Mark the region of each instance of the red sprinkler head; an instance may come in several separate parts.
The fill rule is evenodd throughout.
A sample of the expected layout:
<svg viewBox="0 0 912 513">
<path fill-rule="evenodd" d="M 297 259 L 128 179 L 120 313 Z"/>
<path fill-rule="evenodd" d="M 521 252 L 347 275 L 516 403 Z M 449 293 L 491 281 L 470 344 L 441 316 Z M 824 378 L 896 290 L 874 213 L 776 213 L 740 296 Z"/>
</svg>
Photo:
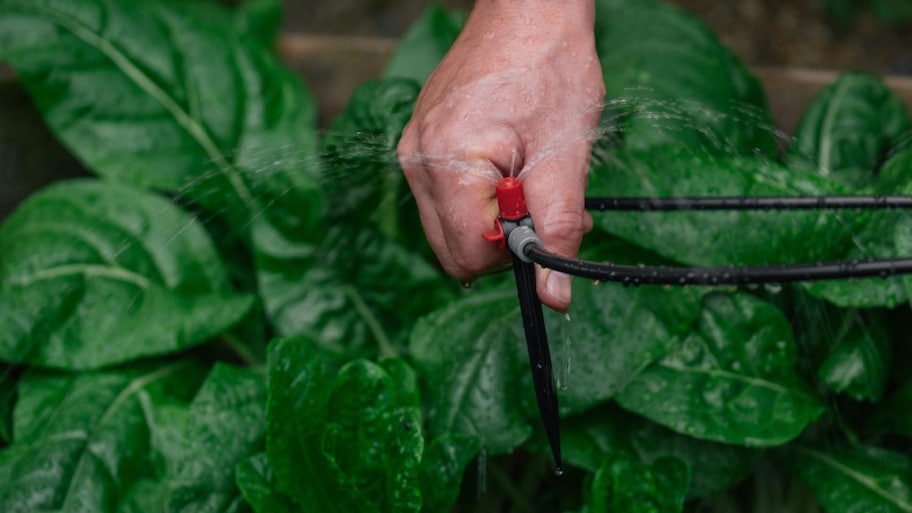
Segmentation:
<svg viewBox="0 0 912 513">
<path fill-rule="evenodd" d="M 496 186 L 496 196 L 500 212 L 498 217 L 494 221 L 494 229 L 481 234 L 485 240 L 497 244 L 499 248 L 504 249 L 508 247 L 522 262 L 532 263 L 526 253 L 532 246 L 542 248 L 542 242 L 535 232 L 531 217 L 528 212 L 521 181 L 512 177 L 502 178 Z"/>
<path fill-rule="evenodd" d="M 499 210 L 499 216 L 494 221 L 494 229 L 481 235 L 488 241 L 497 244 L 502 250 L 507 247 L 507 233 L 520 221 L 528 217 L 528 213 L 522 183 L 519 179 L 512 177 L 507 177 L 500 180 L 496 185 L 495 192 Z"/>
<path fill-rule="evenodd" d="M 522 183 L 519 179 L 512 177 L 507 177 L 500 180 L 496 186 L 496 196 L 500 212 L 500 218 L 504 220 L 515 221 L 525 217 L 528 213 Z"/>
</svg>

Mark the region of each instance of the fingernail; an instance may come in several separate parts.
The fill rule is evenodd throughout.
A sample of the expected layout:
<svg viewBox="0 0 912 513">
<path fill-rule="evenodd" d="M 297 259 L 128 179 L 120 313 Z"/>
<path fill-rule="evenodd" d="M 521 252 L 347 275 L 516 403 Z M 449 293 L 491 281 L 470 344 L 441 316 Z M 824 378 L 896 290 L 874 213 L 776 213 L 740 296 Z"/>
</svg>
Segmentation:
<svg viewBox="0 0 912 513">
<path fill-rule="evenodd" d="M 549 294 L 560 302 L 569 304 L 571 296 L 571 276 L 560 272 L 552 271 L 547 278 L 546 285 L 546 289 Z"/>
</svg>

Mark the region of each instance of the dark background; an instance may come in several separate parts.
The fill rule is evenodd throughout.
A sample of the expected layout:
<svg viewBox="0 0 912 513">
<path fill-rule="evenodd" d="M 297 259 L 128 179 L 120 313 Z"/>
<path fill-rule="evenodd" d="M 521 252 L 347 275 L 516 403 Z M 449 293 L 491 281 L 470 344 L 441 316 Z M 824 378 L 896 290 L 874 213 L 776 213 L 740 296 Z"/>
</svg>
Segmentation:
<svg viewBox="0 0 912 513">
<path fill-rule="evenodd" d="M 904 16 L 893 15 L 890 19 L 876 19 L 867 8 L 858 7 L 854 10 L 836 9 L 837 5 L 861 4 L 865 2 L 823 0 L 669 0 L 704 20 L 719 36 L 722 42 L 732 49 L 748 64 L 804 67 L 840 70 L 865 69 L 885 74 L 912 74 L 912 23 L 907 12 Z M 286 29 L 290 31 L 332 35 L 399 37 L 429 4 L 429 0 L 286 0 Z M 473 4 L 473 0 L 442 0 L 442 5 L 467 9 Z M 912 4 L 909 0 L 892 0 L 893 5 Z"/>
</svg>

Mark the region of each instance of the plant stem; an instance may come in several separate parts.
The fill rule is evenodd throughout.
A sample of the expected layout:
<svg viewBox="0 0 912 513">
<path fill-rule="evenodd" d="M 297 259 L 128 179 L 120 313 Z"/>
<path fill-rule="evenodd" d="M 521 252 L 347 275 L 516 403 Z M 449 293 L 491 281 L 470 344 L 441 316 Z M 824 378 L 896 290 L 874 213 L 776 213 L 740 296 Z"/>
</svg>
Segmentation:
<svg viewBox="0 0 912 513">
<path fill-rule="evenodd" d="M 380 358 L 394 358 L 399 356 L 398 352 L 391 342 L 377 318 L 366 303 L 361 295 L 354 286 L 348 285 L 345 288 L 345 293 L 351 301 L 356 311 L 366 324 L 377 342 L 379 354 Z"/>
<path fill-rule="evenodd" d="M 252 366 L 258 365 L 264 363 L 243 341 L 234 334 L 229 332 L 221 334 L 221 339 L 224 345 L 238 357 L 245 365 Z"/>
<path fill-rule="evenodd" d="M 378 224 L 381 233 L 385 235 L 391 239 L 395 239 L 397 229 L 399 224 L 398 205 L 397 206 L 399 183 L 402 176 L 396 173 L 388 172 L 383 176 L 382 195 L 378 211 L 380 216 Z"/>
</svg>

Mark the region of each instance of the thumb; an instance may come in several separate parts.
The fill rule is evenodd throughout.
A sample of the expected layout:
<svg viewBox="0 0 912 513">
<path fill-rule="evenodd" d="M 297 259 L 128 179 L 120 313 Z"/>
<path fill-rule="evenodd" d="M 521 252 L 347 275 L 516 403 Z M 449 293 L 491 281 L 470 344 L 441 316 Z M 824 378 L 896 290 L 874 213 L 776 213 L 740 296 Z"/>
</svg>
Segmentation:
<svg viewBox="0 0 912 513">
<path fill-rule="evenodd" d="M 584 208 L 584 198 L 588 165 L 588 150 L 580 159 L 554 159 L 529 171 L 524 181 L 524 188 L 528 207 L 533 219 L 537 233 L 548 251 L 565 257 L 576 257 L 583 234 L 592 229 L 592 219 Z M 559 272 L 536 267 L 536 278 L 538 293 L 543 304 L 558 311 L 566 311 L 570 305 L 571 295 L 571 276 Z"/>
</svg>

